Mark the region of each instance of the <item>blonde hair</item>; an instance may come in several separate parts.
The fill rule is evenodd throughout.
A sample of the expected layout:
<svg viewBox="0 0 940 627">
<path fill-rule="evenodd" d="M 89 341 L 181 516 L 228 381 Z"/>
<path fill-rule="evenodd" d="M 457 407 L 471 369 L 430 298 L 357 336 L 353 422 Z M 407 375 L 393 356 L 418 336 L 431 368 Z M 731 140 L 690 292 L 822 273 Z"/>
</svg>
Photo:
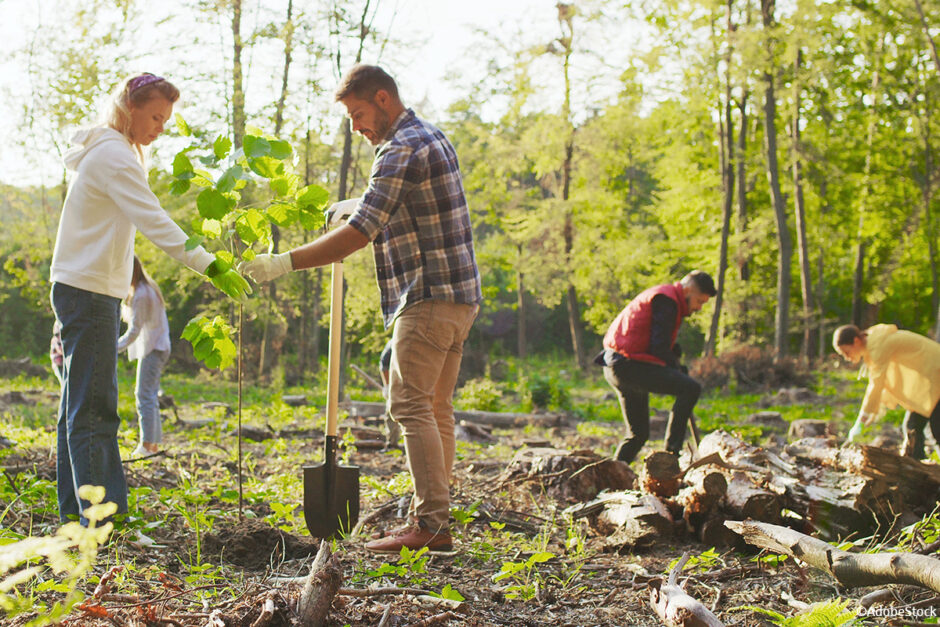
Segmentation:
<svg viewBox="0 0 940 627">
<path fill-rule="evenodd" d="M 139 107 L 153 99 L 161 97 L 174 104 L 179 98 L 180 92 L 174 85 L 165 79 L 148 73 L 144 73 L 128 79 L 116 88 L 112 94 L 109 107 L 103 118 L 103 123 L 123 134 L 135 148 L 142 163 L 143 161 L 143 151 L 139 143 L 135 143 L 130 134 L 132 118 L 131 109 Z"/>
</svg>

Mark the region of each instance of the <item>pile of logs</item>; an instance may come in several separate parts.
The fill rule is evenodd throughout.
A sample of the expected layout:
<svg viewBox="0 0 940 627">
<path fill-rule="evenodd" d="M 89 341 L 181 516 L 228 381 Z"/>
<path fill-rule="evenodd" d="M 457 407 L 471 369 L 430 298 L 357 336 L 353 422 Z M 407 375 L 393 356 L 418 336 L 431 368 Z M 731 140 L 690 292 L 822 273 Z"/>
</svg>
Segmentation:
<svg viewBox="0 0 940 627">
<path fill-rule="evenodd" d="M 596 533 L 607 537 L 607 549 L 620 552 L 633 551 L 667 537 L 690 535 L 709 546 L 743 548 L 743 539 L 723 524 L 728 520 L 751 520 L 790 527 L 825 540 L 843 539 L 912 523 L 933 510 L 940 492 L 940 467 L 899 455 L 891 450 L 865 446 L 838 447 L 834 437 L 804 438 L 788 445 L 776 452 L 748 443 L 726 431 L 715 431 L 703 438 L 698 447 L 698 457 L 681 470 L 677 459 L 668 453 L 652 453 L 644 459 L 636 489 L 608 490 L 599 494 L 595 499 L 568 507 L 566 512 L 576 518 L 586 517 Z"/>
</svg>

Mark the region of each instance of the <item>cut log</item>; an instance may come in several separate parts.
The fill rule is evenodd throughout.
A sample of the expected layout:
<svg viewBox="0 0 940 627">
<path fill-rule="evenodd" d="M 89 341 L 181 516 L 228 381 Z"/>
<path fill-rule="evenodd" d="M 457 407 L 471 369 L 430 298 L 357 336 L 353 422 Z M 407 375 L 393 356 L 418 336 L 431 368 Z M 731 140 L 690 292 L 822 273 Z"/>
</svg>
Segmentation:
<svg viewBox="0 0 940 627">
<path fill-rule="evenodd" d="M 782 506 L 780 497 L 772 492 L 755 484 L 746 473 L 739 471 L 734 471 L 727 486 L 725 501 L 731 512 L 743 518 L 749 518 L 769 522 L 775 522 L 780 520 Z"/>
<path fill-rule="evenodd" d="M 703 604 L 687 594 L 683 588 L 678 585 L 677 578 L 690 556 L 686 552 L 669 574 L 668 579 L 665 583 L 662 578 L 653 579 L 648 583 L 650 590 L 650 604 L 656 613 L 667 627 L 723 627 L 723 623 L 709 610 Z"/>
<path fill-rule="evenodd" d="M 920 586 L 940 593 L 940 560 L 927 556 L 911 553 L 851 553 L 836 548 L 829 544 L 786 527 L 753 521 L 726 521 L 726 526 L 740 534 L 749 544 L 775 552 L 787 554 L 828 573 L 842 585 L 848 587 L 880 586 L 887 584 L 907 584 Z"/>
<path fill-rule="evenodd" d="M 512 413 L 458 410 L 454 412 L 455 420 L 504 428 L 521 427 L 530 425 L 548 427 L 563 425 L 567 420 L 567 415 L 563 413 Z M 348 401 L 340 404 L 341 408 L 347 410 L 351 416 L 383 416 L 386 410 L 385 403 L 358 401 Z"/>
<path fill-rule="evenodd" d="M 608 492 L 601 496 L 603 509 L 588 521 L 599 534 L 607 536 L 604 549 L 623 553 L 643 549 L 660 540 L 673 537 L 675 526 L 673 518 L 663 502 L 655 496 L 634 491 Z"/>
<path fill-rule="evenodd" d="M 330 543 L 324 540 L 321 544 L 306 581 L 298 605 L 298 618 L 302 627 L 320 627 L 325 624 L 327 616 L 332 606 L 333 600 L 342 583 L 342 574 L 337 557 L 331 553 Z"/>
<path fill-rule="evenodd" d="M 687 472 L 684 477 L 686 487 L 681 489 L 676 499 L 677 503 L 682 506 L 687 514 L 701 514 L 709 512 L 716 508 L 726 494 L 728 483 L 724 474 L 713 467 L 700 467 Z"/>
<path fill-rule="evenodd" d="M 675 496 L 679 492 L 680 476 L 678 457 L 672 453 L 664 451 L 658 451 L 649 454 L 643 461 L 643 470 L 641 483 L 644 490 L 659 497 L 668 498 Z"/>
<path fill-rule="evenodd" d="M 594 498 L 603 490 L 620 490 L 636 488 L 636 476 L 626 463 L 608 458 L 603 458 L 589 450 L 573 451 L 551 448 L 527 448 L 517 451 L 501 477 L 500 484 L 519 482 L 529 482 L 532 489 L 539 492 L 545 491 L 551 496 L 563 502 L 583 502 Z"/>
</svg>

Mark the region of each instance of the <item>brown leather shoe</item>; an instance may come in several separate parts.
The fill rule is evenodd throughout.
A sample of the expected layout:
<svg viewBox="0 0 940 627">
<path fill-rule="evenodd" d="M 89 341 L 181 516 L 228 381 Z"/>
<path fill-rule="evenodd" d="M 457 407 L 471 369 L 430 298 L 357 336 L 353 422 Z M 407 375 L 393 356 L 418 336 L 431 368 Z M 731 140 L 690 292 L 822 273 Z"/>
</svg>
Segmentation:
<svg viewBox="0 0 940 627">
<path fill-rule="evenodd" d="M 418 523 L 410 521 L 408 521 L 398 526 L 384 530 L 377 530 L 370 535 L 370 539 L 379 539 L 387 537 L 400 535 L 407 532 Z"/>
<path fill-rule="evenodd" d="M 406 547 L 413 551 L 426 546 L 430 552 L 448 552 L 453 550 L 452 536 L 446 531 L 434 533 L 418 525 L 412 525 L 398 534 L 389 535 L 383 538 L 369 542 L 365 545 L 366 549 L 374 552 L 393 553 L 400 553 L 402 547 Z"/>
</svg>

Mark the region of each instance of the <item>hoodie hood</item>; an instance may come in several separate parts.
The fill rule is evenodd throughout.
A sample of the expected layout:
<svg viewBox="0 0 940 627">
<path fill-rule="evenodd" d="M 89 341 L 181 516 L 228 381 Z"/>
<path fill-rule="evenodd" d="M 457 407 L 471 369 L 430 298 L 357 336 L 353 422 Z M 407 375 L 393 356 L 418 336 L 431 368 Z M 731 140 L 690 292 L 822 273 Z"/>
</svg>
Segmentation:
<svg viewBox="0 0 940 627">
<path fill-rule="evenodd" d="M 118 141 L 131 146 L 123 134 L 109 127 L 94 127 L 77 131 L 71 138 L 70 143 L 74 146 L 65 153 L 64 162 L 68 170 L 76 171 L 82 160 L 90 150 L 106 141 Z"/>
<path fill-rule="evenodd" d="M 897 326 L 893 324 L 878 324 L 866 329 L 866 347 L 873 362 L 877 364 L 882 362 L 884 357 L 883 352 L 885 349 L 884 340 L 898 332 Z"/>
</svg>

